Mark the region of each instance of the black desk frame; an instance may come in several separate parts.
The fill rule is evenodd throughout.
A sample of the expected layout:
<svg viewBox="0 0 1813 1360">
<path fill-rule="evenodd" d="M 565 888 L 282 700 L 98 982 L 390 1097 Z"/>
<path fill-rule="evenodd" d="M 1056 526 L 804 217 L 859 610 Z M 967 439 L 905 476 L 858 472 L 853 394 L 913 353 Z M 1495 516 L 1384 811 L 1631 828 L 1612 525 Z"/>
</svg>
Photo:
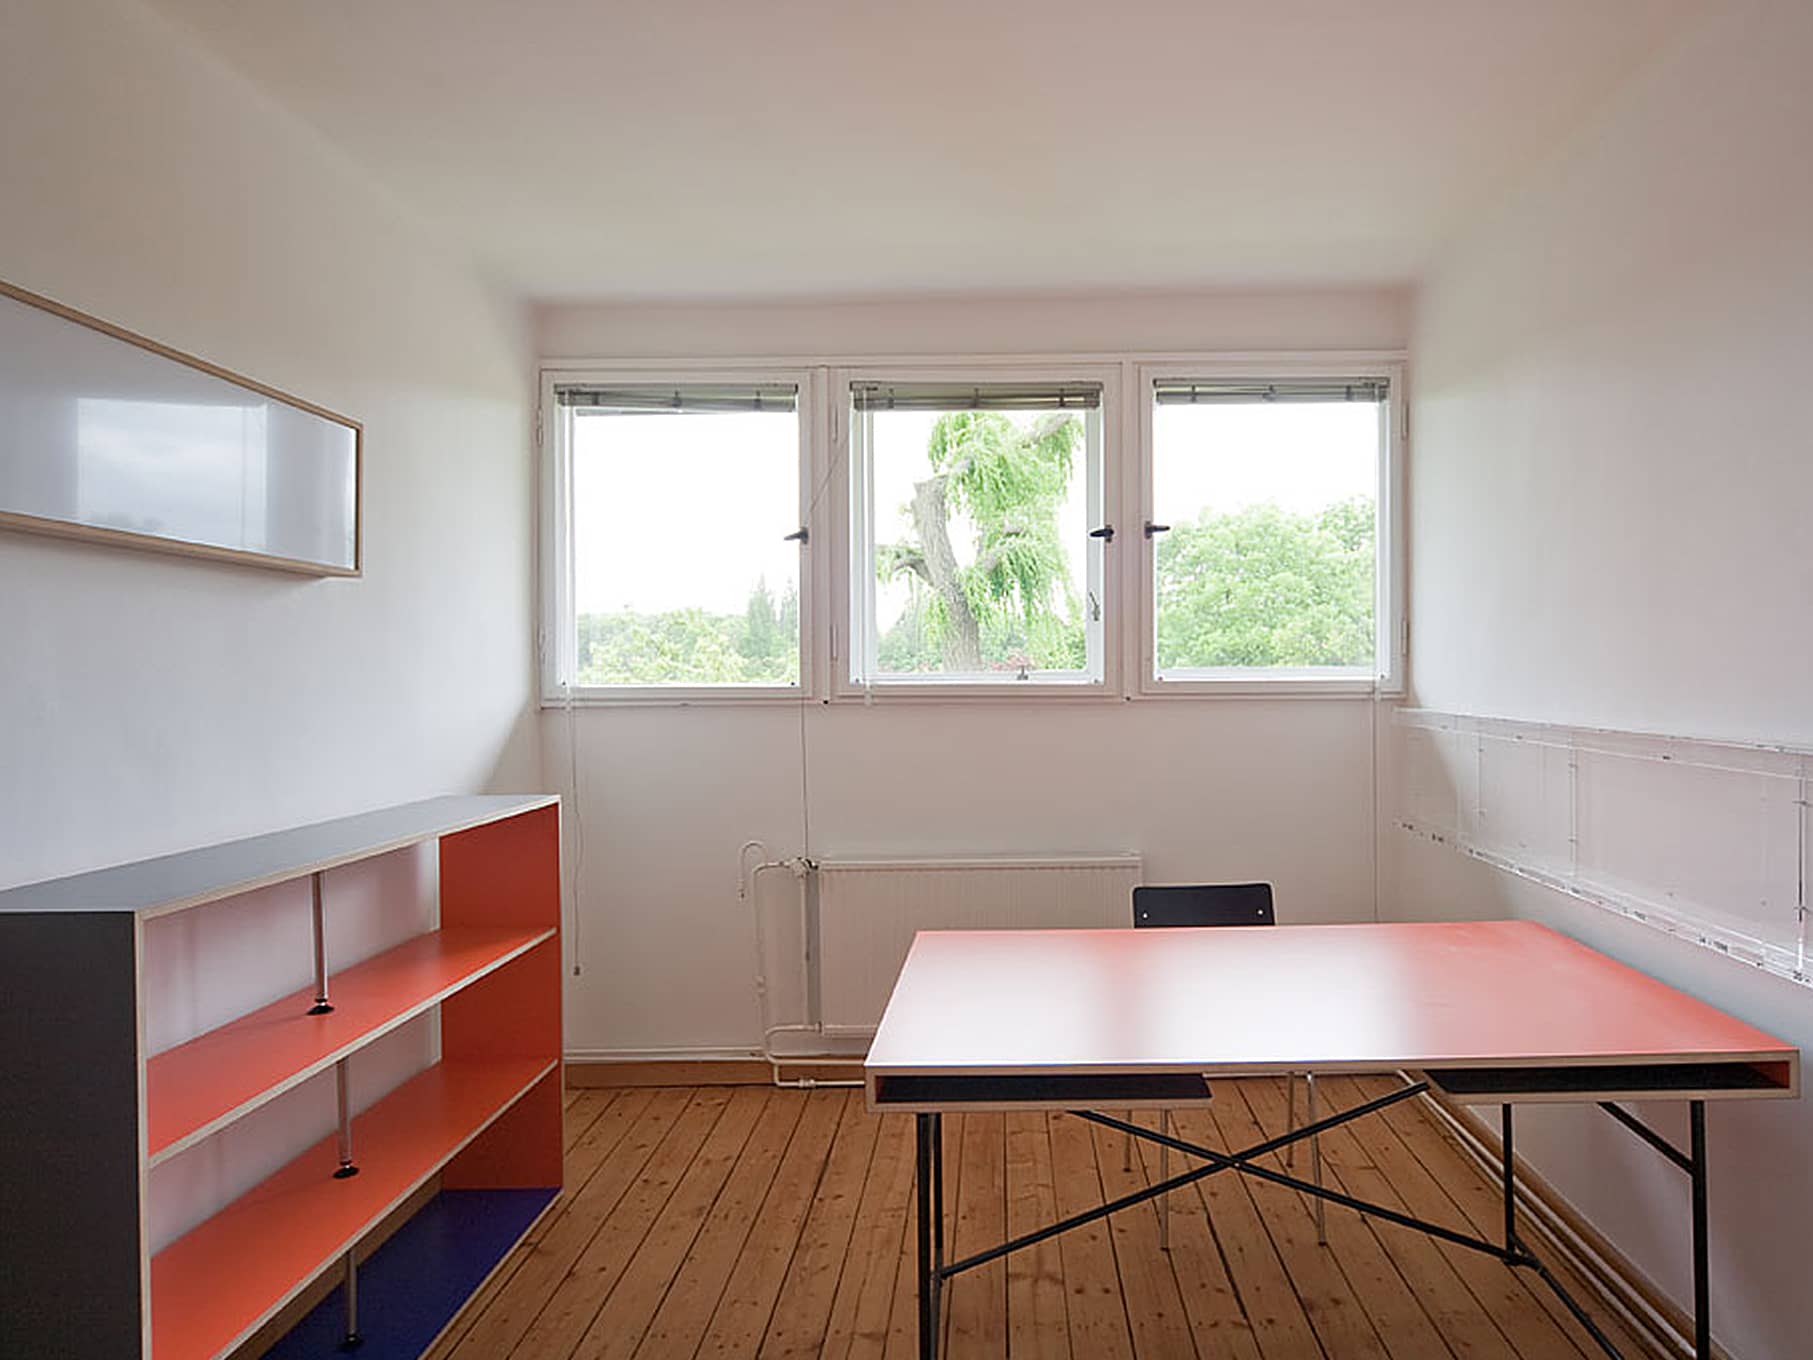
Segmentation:
<svg viewBox="0 0 1813 1360">
<path fill-rule="evenodd" d="M 1255 1159 L 1428 1092 L 1431 1083 L 1426 1078 L 1231 1154 L 1215 1151 L 1117 1117 L 1083 1109 L 1071 1112 L 1077 1117 L 1203 1160 L 1203 1165 L 952 1263 L 944 1260 L 942 1112 L 916 1112 L 916 1155 L 919 1355 L 922 1360 L 937 1360 L 941 1327 L 943 1286 L 952 1276 L 1231 1169 L 1408 1228 L 1537 1273 L 1608 1356 L 1623 1360 L 1623 1354 L 1549 1268 L 1529 1250 L 1516 1229 L 1513 1104 L 1501 1103 L 1501 1173 L 1504 1225 L 1502 1242 L 1489 1241 L 1262 1166 Z M 1691 1178 L 1695 1354 L 1697 1360 L 1713 1360 L 1709 1321 L 1706 1159 L 1704 1100 L 1689 1101 L 1691 1151 L 1684 1153 L 1616 1102 L 1595 1102 Z"/>
</svg>

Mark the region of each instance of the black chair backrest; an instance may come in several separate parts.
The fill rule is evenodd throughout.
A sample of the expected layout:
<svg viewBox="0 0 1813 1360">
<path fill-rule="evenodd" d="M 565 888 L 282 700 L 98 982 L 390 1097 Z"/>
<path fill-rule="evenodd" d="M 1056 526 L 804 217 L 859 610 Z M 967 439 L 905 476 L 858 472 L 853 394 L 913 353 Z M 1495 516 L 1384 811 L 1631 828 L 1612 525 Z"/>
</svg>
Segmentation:
<svg viewBox="0 0 1813 1360">
<path fill-rule="evenodd" d="M 1271 883 L 1190 885 L 1143 885 L 1132 889 L 1133 918 L 1135 927 L 1182 927 L 1269 926 L 1275 924 Z"/>
</svg>

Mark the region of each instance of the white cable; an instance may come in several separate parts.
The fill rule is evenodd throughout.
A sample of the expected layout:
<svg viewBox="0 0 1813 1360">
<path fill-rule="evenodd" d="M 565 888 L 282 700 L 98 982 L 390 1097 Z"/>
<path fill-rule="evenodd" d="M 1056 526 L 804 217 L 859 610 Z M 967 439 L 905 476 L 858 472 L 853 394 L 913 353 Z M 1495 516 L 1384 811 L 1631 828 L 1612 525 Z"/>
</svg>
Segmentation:
<svg viewBox="0 0 1813 1360">
<path fill-rule="evenodd" d="M 569 770 L 572 805 L 573 848 L 570 890 L 571 933 L 572 939 L 572 976 L 582 976 L 581 949 L 580 879 L 584 855 L 583 818 L 579 779 L 578 741 L 572 682 L 563 679 L 562 684 L 569 750 Z"/>
<path fill-rule="evenodd" d="M 1379 728 L 1383 698 L 1375 689 L 1369 709 L 1370 727 L 1371 795 L 1371 863 L 1373 920 L 1376 924 L 1381 918 L 1381 787 Z"/>
<path fill-rule="evenodd" d="M 803 695 L 799 702 L 800 786 L 801 808 L 801 858 L 810 864 L 812 847 L 810 826 L 809 759 L 807 733 L 807 708 L 812 701 Z"/>
<path fill-rule="evenodd" d="M 572 977 L 582 976 L 580 883 L 584 854 L 584 832 L 574 694 L 578 657 L 571 656 L 574 674 L 561 674 L 559 679 L 565 712 L 569 757 L 569 781 L 572 803 L 572 853 L 569 891 L 572 947 Z M 557 463 L 564 524 L 564 569 L 566 592 L 562 613 L 575 618 L 576 569 L 574 552 L 575 510 L 572 489 L 571 453 L 565 439 L 557 433 Z M 557 674 L 564 671 L 565 627 L 557 635 L 555 665 Z"/>
</svg>

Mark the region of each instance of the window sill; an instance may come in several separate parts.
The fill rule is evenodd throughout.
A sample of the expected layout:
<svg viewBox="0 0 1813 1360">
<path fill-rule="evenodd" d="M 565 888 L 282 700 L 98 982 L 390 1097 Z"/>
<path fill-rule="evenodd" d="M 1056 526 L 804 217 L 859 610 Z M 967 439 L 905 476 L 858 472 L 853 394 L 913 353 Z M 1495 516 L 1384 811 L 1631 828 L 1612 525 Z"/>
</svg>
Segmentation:
<svg viewBox="0 0 1813 1360">
<path fill-rule="evenodd" d="M 1237 677 L 1167 681 L 1147 679 L 1136 696 L 1141 700 L 1215 697 L 1322 698 L 1353 698 L 1370 699 L 1388 694 L 1388 690 L 1372 677 L 1279 676 L 1275 677 Z"/>
<path fill-rule="evenodd" d="M 657 707 L 765 707 L 797 705 L 801 703 L 874 707 L 969 705 L 992 707 L 1011 705 L 1077 705 L 1219 700 L 1386 700 L 1402 697 L 1403 691 L 1382 686 L 1370 680 L 1275 679 L 1150 683 L 1139 691 L 1123 692 L 1102 686 L 1025 685 L 1016 687 L 985 686 L 879 685 L 871 689 L 841 689 L 829 696 L 799 690 L 660 688 L 576 691 L 569 702 L 573 709 Z M 539 704 L 543 710 L 560 710 L 570 706 L 566 695 L 544 693 Z"/>
<path fill-rule="evenodd" d="M 576 688 L 570 696 L 557 692 L 542 694 L 540 706 L 544 709 L 635 707 L 694 707 L 791 705 L 815 700 L 816 696 L 799 687 L 754 688 L 750 687 L 643 686 L 614 688 Z"/>
</svg>

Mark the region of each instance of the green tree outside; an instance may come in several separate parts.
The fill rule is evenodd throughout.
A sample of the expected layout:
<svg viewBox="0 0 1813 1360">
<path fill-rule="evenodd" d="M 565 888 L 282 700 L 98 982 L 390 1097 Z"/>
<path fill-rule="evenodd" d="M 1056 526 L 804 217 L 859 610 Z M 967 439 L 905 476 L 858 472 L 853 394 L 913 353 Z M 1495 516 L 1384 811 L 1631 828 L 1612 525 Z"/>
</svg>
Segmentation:
<svg viewBox="0 0 1813 1360">
<path fill-rule="evenodd" d="M 1267 502 L 1224 515 L 1205 510 L 1196 522 L 1174 525 L 1157 547 L 1157 659 L 1160 670 L 1205 667 L 1310 667 L 1370 665 L 1374 655 L 1375 512 L 1370 497 L 1337 502 L 1318 514 L 1293 514 Z"/>
<path fill-rule="evenodd" d="M 948 672 L 967 675 L 996 669 L 1078 669 L 1085 657 L 1085 631 L 1059 532 L 1059 516 L 1083 427 L 1075 413 L 1051 413 L 1022 428 L 997 411 L 944 414 L 932 427 L 927 446 L 928 475 L 916 483 L 908 506 L 912 535 L 877 549 L 876 572 L 882 582 L 905 578 L 911 583 L 908 608 L 880 642 L 880 666 L 888 673 Z M 953 510 L 966 516 L 974 530 L 970 565 L 961 565 L 951 539 Z"/>
<path fill-rule="evenodd" d="M 757 580 L 743 614 L 720 614 L 694 608 L 655 613 L 618 612 L 581 614 L 577 620 L 577 681 L 580 685 L 673 684 L 797 684 L 799 675 L 798 594 L 790 583 L 778 603 L 764 580 Z"/>
</svg>

